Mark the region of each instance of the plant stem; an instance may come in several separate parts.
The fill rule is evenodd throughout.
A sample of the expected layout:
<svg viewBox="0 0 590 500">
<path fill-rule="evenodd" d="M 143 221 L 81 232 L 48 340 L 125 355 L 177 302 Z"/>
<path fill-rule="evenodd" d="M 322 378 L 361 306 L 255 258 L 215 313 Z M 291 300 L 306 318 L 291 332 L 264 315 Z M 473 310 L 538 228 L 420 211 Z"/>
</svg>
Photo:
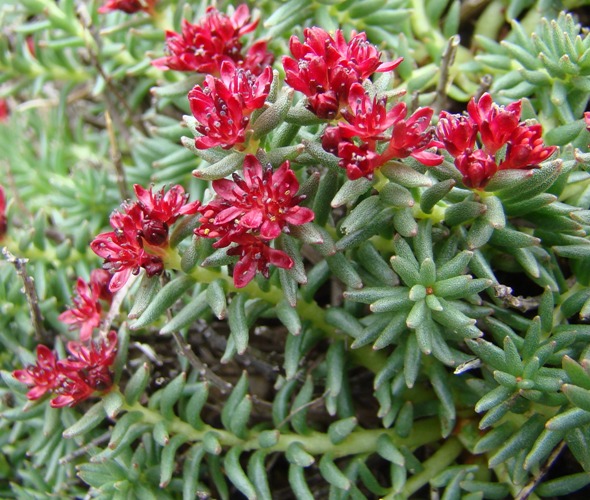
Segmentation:
<svg viewBox="0 0 590 500">
<path fill-rule="evenodd" d="M 463 446 L 457 438 L 450 438 L 438 449 L 436 453 L 423 463 L 424 469 L 410 478 L 406 483 L 402 491 L 402 495 L 407 499 L 414 493 L 454 462 L 455 460 L 463 450 Z M 393 498 L 391 494 L 384 499 Z"/>
<path fill-rule="evenodd" d="M 416 422 L 410 435 L 406 438 L 400 438 L 393 429 L 361 429 L 354 431 L 342 442 L 334 444 L 325 433 L 313 431 L 305 435 L 290 433 L 281 434 L 274 446 L 265 448 L 269 453 L 276 452 L 284 453 L 291 444 L 298 443 L 309 453 L 313 455 L 322 455 L 330 452 L 335 458 L 351 455 L 376 452 L 377 442 L 381 435 L 386 434 L 391 438 L 396 446 L 403 446 L 414 449 L 429 443 L 437 441 L 440 437 L 440 429 L 438 419 L 431 418 L 422 420 Z M 179 418 L 175 417 L 169 421 L 168 429 L 173 433 L 185 435 L 190 441 L 200 442 L 207 432 L 213 432 L 222 446 L 239 446 L 246 451 L 260 449 L 259 436 L 260 432 L 251 431 L 247 439 L 241 439 L 231 432 L 204 424 L 201 429 L 196 429 Z M 129 412 L 135 411 L 142 413 L 142 421 L 152 425 L 165 420 L 160 413 L 136 403 L 132 405 L 125 405 L 124 409 Z M 457 440 L 453 439 L 456 444 L 462 449 L 461 445 Z M 454 460 L 455 455 L 446 465 Z M 452 448 L 449 455 L 453 452 Z M 430 460 L 435 458 L 436 454 Z"/>
</svg>

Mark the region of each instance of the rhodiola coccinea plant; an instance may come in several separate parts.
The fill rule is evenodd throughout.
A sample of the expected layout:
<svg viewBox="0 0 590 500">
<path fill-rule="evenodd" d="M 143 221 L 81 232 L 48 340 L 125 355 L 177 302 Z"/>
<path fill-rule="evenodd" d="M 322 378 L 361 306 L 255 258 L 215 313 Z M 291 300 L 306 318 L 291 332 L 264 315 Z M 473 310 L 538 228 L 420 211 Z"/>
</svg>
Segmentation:
<svg viewBox="0 0 590 500">
<path fill-rule="evenodd" d="M 254 4 L 160 1 L 79 3 L 29 0 L 0 7 L 0 136 L 0 313 L 0 498 L 385 498 L 582 498 L 590 482 L 590 287 L 590 199 L 589 38 L 583 26 L 584 12 L 575 2 L 495 2 L 475 7 L 448 1 L 264 1 Z"/>
</svg>

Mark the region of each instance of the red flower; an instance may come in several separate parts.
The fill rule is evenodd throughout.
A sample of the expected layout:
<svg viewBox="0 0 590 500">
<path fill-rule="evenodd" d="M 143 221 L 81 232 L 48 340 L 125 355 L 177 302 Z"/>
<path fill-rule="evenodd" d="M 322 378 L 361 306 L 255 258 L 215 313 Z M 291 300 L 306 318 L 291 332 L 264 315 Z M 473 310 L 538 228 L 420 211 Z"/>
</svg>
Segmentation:
<svg viewBox="0 0 590 500">
<path fill-rule="evenodd" d="M 6 99 L 0 99 L 0 122 L 2 122 L 7 121 L 9 114 L 9 110 L 8 106 L 7 101 Z"/>
<path fill-rule="evenodd" d="M 69 376 L 73 372 L 77 373 L 84 382 L 95 390 L 104 390 L 112 385 L 112 378 L 109 368 L 113 363 L 116 355 L 117 339 L 117 335 L 115 331 L 110 331 L 106 338 L 98 342 L 82 343 L 84 342 L 68 342 L 68 350 L 72 356 L 67 359 L 58 362 L 61 371 Z"/>
<path fill-rule="evenodd" d="M 238 66 L 242 69 L 249 71 L 254 75 L 258 75 L 262 74 L 264 70 L 271 67 L 274 61 L 274 54 L 273 54 L 267 50 L 267 42 L 263 40 L 259 40 L 250 46 L 243 60 L 238 61 Z"/>
<path fill-rule="evenodd" d="M 516 128 L 511 136 L 507 147 L 505 160 L 500 164 L 499 168 L 503 170 L 508 169 L 528 169 L 538 167 L 538 165 L 552 155 L 556 148 L 555 146 L 551 146 L 545 147 L 542 138 L 542 126 L 539 124 L 529 126 L 522 124 Z"/>
<path fill-rule="evenodd" d="M 358 146 L 354 143 L 350 141 L 343 141 L 338 145 L 339 166 L 346 169 L 349 180 L 355 180 L 361 177 L 372 179 L 375 170 L 384 164 L 384 159 L 377 153 L 370 150 L 368 144 L 362 144 Z"/>
<path fill-rule="evenodd" d="M 139 204 L 146 218 L 160 221 L 168 225 L 172 225 L 177 220 L 180 215 L 191 214 L 196 213 L 200 205 L 199 201 L 187 203 L 189 196 L 181 185 L 176 185 L 171 187 L 167 193 L 163 187 L 160 191 L 153 192 L 152 188 L 146 189 L 135 183 L 134 189 Z"/>
<path fill-rule="evenodd" d="M 321 28 L 313 27 L 304 29 L 304 40 L 302 44 L 296 36 L 290 38 L 290 49 L 294 58 L 283 56 L 283 64 L 286 75 L 285 82 L 308 97 L 309 107 L 320 118 L 334 118 L 338 114 L 340 104 L 346 104 L 349 91 L 354 83 L 361 83 L 375 72 L 391 71 L 401 63 L 401 58 L 388 63 L 381 63 L 380 54 L 376 47 L 367 41 L 365 33 L 354 34 L 351 40 L 347 43 L 341 30 L 337 30 L 334 37 Z"/>
<path fill-rule="evenodd" d="M 7 226 L 6 205 L 6 199 L 4 189 L 2 185 L 0 185 L 0 240 L 3 238 L 7 231 Z"/>
<path fill-rule="evenodd" d="M 112 376 L 110 368 L 115 358 L 117 343 L 117 335 L 115 331 L 110 331 L 105 339 L 98 342 L 69 342 L 67 346 L 70 355 L 67 359 L 58 361 L 56 365 L 64 377 L 61 385 L 53 391 L 58 395 L 50 403 L 53 408 L 68 406 L 73 406 L 89 397 L 96 391 L 104 391 L 112 387 Z"/>
<path fill-rule="evenodd" d="M 584 120 L 586 125 L 586 129 L 590 132 L 590 112 L 585 112 L 584 115 Z"/>
<path fill-rule="evenodd" d="M 450 114 L 444 111 L 441 111 L 439 120 L 436 131 L 437 138 L 443 142 L 446 149 L 453 157 L 457 157 L 467 149 L 472 149 L 474 148 L 478 130 L 477 124 L 468 116 L 454 114 Z"/>
<path fill-rule="evenodd" d="M 288 224 L 299 225 L 312 221 L 315 216 L 310 209 L 298 206 L 303 197 L 295 196 L 299 188 L 299 184 L 294 173 L 291 169 L 288 161 L 284 162 L 274 173 L 270 164 L 265 170 L 255 156 L 247 155 L 244 161 L 244 180 L 235 173 L 232 181 L 225 179 L 213 181 L 213 187 L 219 197 L 223 199 L 224 209 L 215 216 L 215 224 L 220 225 L 237 222 L 244 229 L 258 232 L 261 239 L 270 240 L 277 238 L 282 232 L 288 230 Z"/>
<path fill-rule="evenodd" d="M 55 354 L 42 344 L 37 347 L 37 362 L 35 366 L 30 366 L 23 370 L 15 370 L 12 375 L 18 380 L 33 387 L 27 394 L 28 400 L 37 400 L 49 391 L 57 396 L 51 400 L 51 407 L 73 406 L 79 402 L 88 398 L 96 391 L 105 391 L 112 386 L 112 375 L 110 370 L 115 358 L 117 342 L 117 335 L 115 331 L 110 331 L 106 338 L 97 343 L 68 342 L 68 349 L 71 355 L 68 359 L 56 361 Z"/>
<path fill-rule="evenodd" d="M 156 0 L 107 0 L 105 4 L 98 9 L 98 12 L 102 14 L 117 10 L 122 11 L 128 14 L 144 11 L 152 14 Z"/>
<path fill-rule="evenodd" d="M 273 249 L 254 235 L 249 233 L 242 233 L 235 236 L 232 241 L 238 245 L 227 250 L 227 255 L 236 255 L 240 257 L 234 268 L 233 277 L 235 288 L 241 288 L 247 285 L 254 277 L 258 270 L 265 278 L 269 278 L 269 273 L 270 265 L 286 269 L 290 269 L 294 264 L 291 258 L 285 253 L 279 250 Z"/>
<path fill-rule="evenodd" d="M 454 162 L 456 167 L 463 175 L 463 182 L 466 187 L 478 189 L 483 189 L 490 179 L 494 176 L 498 169 L 498 167 L 493 157 L 485 151 L 480 149 L 473 151 L 468 149 L 457 157 Z"/>
<path fill-rule="evenodd" d="M 514 102 L 506 106 L 500 106 L 493 102 L 490 94 L 485 92 L 477 102 L 473 99 L 468 103 L 467 110 L 470 117 L 477 124 L 480 134 L 481 140 L 486 150 L 489 154 L 493 155 L 507 143 L 515 129 L 519 125 L 521 110 L 521 100 Z"/>
<path fill-rule="evenodd" d="M 349 138 L 356 136 L 365 141 L 370 141 L 381 140 L 385 138 L 383 135 L 386 130 L 405 116 L 405 106 L 396 105 L 389 111 L 386 110 L 386 98 L 384 97 L 377 99 L 376 97 L 371 99 L 365 91 L 361 84 L 355 83 L 351 86 L 348 98 L 348 108 L 341 109 L 341 114 L 347 123 L 339 122 L 338 125 L 342 137 Z"/>
<path fill-rule="evenodd" d="M 64 376 L 57 370 L 56 354 L 44 345 L 38 345 L 36 350 L 37 352 L 37 361 L 35 365 L 30 365 L 24 369 L 14 371 L 13 375 L 16 379 L 33 388 L 26 393 L 29 400 L 35 400 L 40 398 L 46 393 L 54 390 L 62 384 Z"/>
<path fill-rule="evenodd" d="M 50 401 L 50 406 L 54 408 L 59 408 L 67 406 L 73 407 L 80 402 L 89 398 L 94 393 L 94 389 L 84 382 L 81 376 L 77 372 L 73 372 L 66 378 L 64 378 L 60 386 L 56 388 L 54 392 L 58 395 Z"/>
<path fill-rule="evenodd" d="M 188 95 L 191 110 L 198 123 L 197 129 L 203 136 L 195 139 L 196 148 L 203 149 L 219 146 L 226 149 L 245 142 L 246 138 L 245 134 L 252 111 L 262 107 L 270 89 L 272 74 L 270 68 L 266 68 L 260 76 L 254 77 L 250 72 L 237 68 L 230 63 L 225 62 L 221 67 L 222 75 L 221 79 L 208 75 L 202 88 L 196 85 Z"/>
<path fill-rule="evenodd" d="M 259 20 L 250 22 L 250 13 L 246 4 L 241 4 L 235 11 L 231 17 L 218 11 L 212 6 L 208 7 L 204 18 L 197 24 L 192 24 L 183 19 L 181 34 L 170 31 L 166 31 L 166 44 L 169 55 L 152 61 L 153 65 L 161 69 L 169 69 L 183 71 L 192 71 L 214 75 L 219 75 L 223 61 L 230 61 L 251 71 L 255 74 L 260 74 L 263 68 L 272 63 L 273 57 L 266 49 L 266 42 L 260 41 L 252 47 L 245 58 L 241 53 L 242 45 L 240 37 L 255 30 Z"/>
<path fill-rule="evenodd" d="M 254 155 L 246 155 L 243 168 L 244 177 L 233 174 L 233 181 L 226 179 L 217 180 L 212 183 L 217 195 L 210 203 L 199 210 L 203 215 L 200 219 L 201 226 L 194 231 L 197 235 L 208 238 L 220 238 L 212 246 L 219 248 L 235 245 L 227 250 L 227 255 L 236 255 L 240 257 L 234 269 L 234 285 L 239 288 L 244 286 L 252 280 L 257 271 L 268 279 L 270 265 L 289 269 L 294 265 L 290 257 L 282 251 L 271 248 L 267 242 L 276 238 L 283 232 L 288 232 L 289 224 L 300 225 L 313 220 L 315 214 L 309 209 L 298 205 L 304 197 L 296 196 L 299 184 L 294 173 L 291 169 L 288 161 L 284 163 L 275 171 L 269 166 L 265 169 Z"/>
<path fill-rule="evenodd" d="M 148 253 L 144 250 L 140 236 L 143 225 L 143 216 L 139 204 L 134 204 L 126 208 L 126 213 L 115 212 L 111 217 L 111 224 L 115 230 L 111 232 L 101 233 L 91 242 L 91 248 L 97 255 L 105 260 L 103 268 L 114 274 L 109 285 L 109 290 L 113 293 L 123 287 L 130 275 L 139 273 L 140 268 L 145 268 L 149 277 L 161 273 L 163 269 L 163 263 L 160 257 Z"/>
<path fill-rule="evenodd" d="M 443 146 L 438 141 L 434 140 L 433 131 L 430 125 L 433 112 L 432 108 L 427 107 L 420 108 L 415 112 L 406 120 L 400 119 L 395 123 L 389 144 L 383 154 L 384 159 L 388 160 L 394 158 L 402 159 L 411 156 L 423 164 L 429 166 L 439 165 L 443 161 L 443 157 L 435 153 L 425 151 L 429 148 Z M 398 105 L 404 112 L 399 115 L 405 115 L 405 103 L 399 103 Z"/>
<path fill-rule="evenodd" d="M 167 193 L 163 187 L 159 192 L 153 193 L 151 188 L 148 190 L 135 183 L 134 189 L 140 206 L 143 212 L 143 220 L 141 224 L 141 235 L 150 245 L 161 246 L 167 242 L 169 226 L 173 224 L 177 220 L 180 215 L 192 214 L 196 213 L 200 205 L 199 201 L 187 203 L 189 195 L 185 193 L 183 187 L 179 185 L 172 186 Z"/>
<path fill-rule="evenodd" d="M 89 283 L 86 283 L 82 278 L 78 278 L 76 286 L 76 294 L 73 298 L 74 307 L 73 307 L 59 315 L 58 319 L 64 323 L 72 325 L 73 328 L 80 327 L 80 339 L 84 341 L 88 340 L 92 337 L 93 329 L 99 326 L 101 321 L 102 308 L 99 299 L 105 299 L 110 301 L 112 295 L 108 288 L 111 276 L 107 271 L 100 269 L 92 271 Z"/>
</svg>

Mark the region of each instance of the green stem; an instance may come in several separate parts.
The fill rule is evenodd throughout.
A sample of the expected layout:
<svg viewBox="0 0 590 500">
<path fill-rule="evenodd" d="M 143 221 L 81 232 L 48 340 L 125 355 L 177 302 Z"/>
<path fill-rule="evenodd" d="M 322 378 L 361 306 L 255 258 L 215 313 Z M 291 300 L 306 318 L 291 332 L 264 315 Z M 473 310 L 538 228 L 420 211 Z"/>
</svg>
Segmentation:
<svg viewBox="0 0 590 500">
<path fill-rule="evenodd" d="M 61 266 L 73 266 L 81 261 L 89 262 L 96 258 L 95 254 L 91 252 L 89 246 L 86 252 L 82 253 L 71 247 L 69 255 L 65 258 L 58 258 L 55 247 L 50 244 L 46 245 L 46 248 L 42 250 L 30 243 L 25 250 L 21 250 L 17 241 L 7 235 L 0 242 L 0 247 L 6 247 L 12 253 L 20 258 L 25 258 L 32 262 L 41 261 L 52 265 L 57 268 Z"/>
<path fill-rule="evenodd" d="M 436 453 L 423 463 L 424 469 L 410 478 L 406 483 L 402 491 L 403 498 L 408 498 L 426 484 L 433 478 L 453 463 L 463 450 L 463 446 L 457 438 L 450 438 L 440 447 Z M 393 492 L 384 499 L 393 498 Z"/>
<path fill-rule="evenodd" d="M 403 446 L 414 449 L 429 443 L 436 442 L 440 437 L 440 430 L 438 419 L 433 418 L 417 421 L 414 425 L 412 431 L 408 437 L 400 438 L 393 429 L 361 429 L 354 431 L 342 442 L 335 444 L 330 440 L 327 434 L 314 431 L 304 435 L 293 433 L 281 434 L 274 446 L 265 448 L 269 453 L 276 452 L 284 453 L 291 444 L 298 443 L 302 445 L 307 452 L 313 455 L 321 455 L 329 453 L 336 457 L 376 452 L 378 438 L 384 434 L 388 435 L 398 447 Z M 255 431 L 250 432 L 247 439 L 241 439 L 231 432 L 204 424 L 200 429 L 196 429 L 176 416 L 168 421 L 168 429 L 171 433 L 184 435 L 191 441 L 197 442 L 201 441 L 206 433 L 213 432 L 222 446 L 228 447 L 239 446 L 246 451 L 260 449 L 259 432 Z M 160 413 L 136 403 L 132 405 L 126 405 L 122 408 L 129 412 L 141 412 L 143 422 L 153 425 L 165 420 Z"/>
</svg>

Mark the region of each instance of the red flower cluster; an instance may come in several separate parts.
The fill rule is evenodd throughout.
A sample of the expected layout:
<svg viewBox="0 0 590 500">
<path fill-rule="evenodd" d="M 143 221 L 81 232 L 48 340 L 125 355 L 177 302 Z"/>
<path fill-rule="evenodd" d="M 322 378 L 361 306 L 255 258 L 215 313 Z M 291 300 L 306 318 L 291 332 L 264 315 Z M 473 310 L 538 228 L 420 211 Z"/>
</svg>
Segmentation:
<svg viewBox="0 0 590 500">
<path fill-rule="evenodd" d="M 399 103 L 387 112 L 385 98 L 370 97 L 359 82 L 351 86 L 348 96 L 347 106 L 340 109 L 345 122 L 339 122 L 337 126 L 327 127 L 322 138 L 322 147 L 340 158 L 339 165 L 346 169 L 349 179 L 354 180 L 363 177 L 372 178 L 374 171 L 388 161 L 395 158 L 399 159 L 411 156 L 425 165 L 432 166 L 440 164 L 443 158 L 439 155 L 426 150 L 440 145 L 434 138 L 430 124 L 433 113 L 431 108 L 421 108 L 406 119 L 407 109 L 405 103 Z M 393 126 L 392 132 L 387 131 Z"/>
<path fill-rule="evenodd" d="M 72 300 L 75 306 L 60 314 L 58 319 L 66 324 L 70 324 L 72 329 L 80 328 L 80 340 L 85 341 L 90 340 L 94 329 L 100 325 L 101 320 L 102 308 L 100 300 L 110 302 L 112 298 L 112 294 L 108 287 L 111 279 L 111 275 L 108 271 L 101 269 L 91 271 L 90 280 L 87 284 L 82 278 L 78 278 L 76 285 L 76 293 Z"/>
<path fill-rule="evenodd" d="M 221 66 L 221 78 L 216 78 L 210 75 L 206 77 L 203 87 L 195 86 L 188 95 L 191 110 L 198 123 L 197 129 L 203 136 L 195 139 L 195 146 L 200 149 L 206 149 L 218 146 L 227 149 L 246 141 L 246 131 L 253 111 L 262 107 L 269 92 L 272 79 L 272 72 L 269 66 L 258 76 L 246 70 L 236 67 L 232 62 L 224 61 Z"/>
<path fill-rule="evenodd" d="M 466 115 L 456 115 L 442 111 L 436 133 L 438 138 L 447 150 L 455 159 L 455 165 L 463 176 L 463 182 L 468 188 L 483 189 L 498 170 L 538 168 L 539 164 L 551 156 L 555 150 L 555 146 L 544 146 L 542 138 L 542 128 L 540 124 L 530 125 L 520 121 L 521 109 L 521 100 L 503 107 L 494 103 L 490 94 L 486 93 L 476 102 L 474 98 L 469 102 Z M 479 132 L 481 147 L 475 149 Z M 501 159 L 500 151 L 504 153 Z"/>
<path fill-rule="evenodd" d="M 135 13 L 140 11 L 144 11 L 150 14 L 153 13 L 154 7 L 156 0 L 107 0 L 105 4 L 98 9 L 98 12 L 102 14 L 118 10 L 130 14 Z"/>
<path fill-rule="evenodd" d="M 57 361 L 55 353 L 43 345 L 37 346 L 37 363 L 13 372 L 13 377 L 32 388 L 27 393 L 28 400 L 37 400 L 49 392 L 57 396 L 50 403 L 53 408 L 68 406 L 73 406 L 89 397 L 96 391 L 106 391 L 112 387 L 112 375 L 109 368 L 113 363 L 115 358 L 117 341 L 117 335 L 115 331 L 110 331 L 107 337 L 98 342 L 69 342 L 67 347 L 71 355 L 66 359 Z"/>
<path fill-rule="evenodd" d="M 274 57 L 267 49 L 266 41 L 257 41 L 243 55 L 240 37 L 255 30 L 259 20 L 250 22 L 250 13 L 246 4 L 241 4 L 235 11 L 231 17 L 218 11 L 215 7 L 208 7 L 204 18 L 197 24 L 192 24 L 187 21 L 183 20 L 181 33 L 166 31 L 166 49 L 169 55 L 155 60 L 151 64 L 161 69 L 169 69 L 183 71 L 191 71 L 216 75 L 220 74 L 221 66 L 224 61 L 229 61 L 255 75 L 261 74 L 264 69 L 272 64 Z"/>
<path fill-rule="evenodd" d="M 9 116 L 9 111 L 8 104 L 6 99 L 0 99 L 0 122 L 3 122 L 7 120 Z"/>
<path fill-rule="evenodd" d="M 203 215 L 200 220 L 201 226 L 194 231 L 199 236 L 209 238 L 220 238 L 212 245 L 216 248 L 223 248 L 232 244 L 236 245 L 227 251 L 228 255 L 236 255 L 240 257 L 234 269 L 234 283 L 237 288 L 247 285 L 254 277 L 257 271 L 268 279 L 270 265 L 288 269 L 294 265 L 292 259 L 282 251 L 271 248 L 268 243 L 289 230 L 289 225 L 300 225 L 312 221 L 315 214 L 309 209 L 298 205 L 304 197 L 295 196 L 300 186 L 287 160 L 275 172 L 269 164 L 265 169 L 254 155 L 247 155 L 243 165 L 244 177 L 233 174 L 233 180 L 225 179 L 213 181 L 213 188 L 217 195 L 210 203 L 199 210 Z"/>
<path fill-rule="evenodd" d="M 341 30 L 337 30 L 333 37 L 324 30 L 318 27 L 304 29 L 304 43 L 294 36 L 290 40 L 290 49 L 294 58 L 283 56 L 283 64 L 286 75 L 285 82 L 308 97 L 309 109 L 319 117 L 331 119 L 337 117 L 341 104 L 346 106 L 349 92 L 354 83 L 361 83 L 376 72 L 384 72 L 392 70 L 401 63 L 402 57 L 387 63 L 381 63 L 379 50 L 367 41 L 365 33 L 353 34 L 351 41 L 347 43 Z"/>
<path fill-rule="evenodd" d="M 142 267 L 150 277 L 163 271 L 162 248 L 167 245 L 169 226 L 177 220 L 180 215 L 195 214 L 200 206 L 199 201 L 187 203 L 188 197 L 181 185 L 174 186 L 167 192 L 163 189 L 158 192 L 153 193 L 151 188 L 147 190 L 136 184 L 134 188 L 139 202 L 122 205 L 124 212 L 115 212 L 111 215 L 110 222 L 114 230 L 99 234 L 91 243 L 92 250 L 105 261 L 102 267 L 113 274 L 108 290 L 115 292 L 125 284 L 131 274 L 137 274 Z"/>
</svg>

